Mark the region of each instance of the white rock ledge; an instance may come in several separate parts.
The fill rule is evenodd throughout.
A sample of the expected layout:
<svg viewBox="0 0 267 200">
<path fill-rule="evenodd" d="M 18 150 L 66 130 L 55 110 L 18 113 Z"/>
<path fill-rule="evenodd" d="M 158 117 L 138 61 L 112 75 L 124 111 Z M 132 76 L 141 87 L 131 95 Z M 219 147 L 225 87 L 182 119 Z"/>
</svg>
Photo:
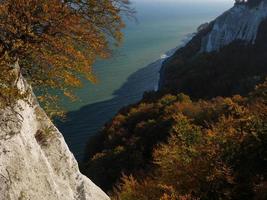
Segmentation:
<svg viewBox="0 0 267 200">
<path fill-rule="evenodd" d="M 264 20 L 267 18 L 267 0 L 263 0 L 258 6 L 251 8 L 245 5 L 236 5 L 232 8 L 217 18 L 214 22 L 213 28 L 209 34 L 202 39 L 202 45 L 201 52 L 209 52 L 216 51 L 225 46 L 237 40 L 245 41 L 245 42 L 253 44 L 255 42 L 260 24 Z"/>
<path fill-rule="evenodd" d="M 49 119 L 36 101 L 31 89 L 21 77 L 17 86 L 24 92 L 27 88 L 31 90 L 28 101 L 19 100 L 15 106 L 0 111 L 0 200 L 108 200 L 109 198 L 103 191 L 87 178 L 80 173 L 78 167 L 77 163 L 73 155 L 69 150 L 62 135 Z"/>
</svg>

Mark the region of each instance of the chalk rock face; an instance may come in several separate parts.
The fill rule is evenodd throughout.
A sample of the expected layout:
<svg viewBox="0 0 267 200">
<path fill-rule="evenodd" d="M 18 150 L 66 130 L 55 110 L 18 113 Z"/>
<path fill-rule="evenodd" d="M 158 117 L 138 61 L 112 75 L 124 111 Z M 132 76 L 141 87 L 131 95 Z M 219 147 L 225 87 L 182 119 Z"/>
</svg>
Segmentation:
<svg viewBox="0 0 267 200">
<path fill-rule="evenodd" d="M 10 107 L 0 111 L 0 200 L 108 200 L 109 198 L 103 191 L 87 178 L 80 173 L 78 167 L 77 163 L 73 155 L 69 150 L 62 135 L 49 119 L 38 104 L 32 91 L 23 78 L 20 78 L 17 84 L 21 91 L 27 92 L 27 100 L 18 100 L 15 106 Z"/>
<path fill-rule="evenodd" d="M 201 52 L 210 52 L 219 50 L 220 48 L 229 44 L 234 41 L 239 40 L 244 41 L 248 43 L 254 43 L 257 37 L 258 30 L 261 23 L 267 16 L 267 0 L 263 0 L 258 5 L 254 7 L 250 7 L 246 5 L 240 4 L 242 5 L 236 5 L 232 8 L 217 18 L 214 22 L 213 27 L 210 33 L 205 36 L 202 40 Z"/>
</svg>

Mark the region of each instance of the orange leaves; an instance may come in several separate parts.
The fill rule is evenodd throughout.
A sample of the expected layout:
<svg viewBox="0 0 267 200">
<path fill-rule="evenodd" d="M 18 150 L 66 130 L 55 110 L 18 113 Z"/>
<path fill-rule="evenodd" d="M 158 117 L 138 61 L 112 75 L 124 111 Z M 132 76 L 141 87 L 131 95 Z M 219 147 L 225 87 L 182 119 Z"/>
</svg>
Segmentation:
<svg viewBox="0 0 267 200">
<path fill-rule="evenodd" d="M 69 91 L 74 88 L 81 86 L 81 79 L 86 79 L 95 82 L 91 68 L 97 57 L 107 58 L 110 54 L 110 49 L 111 41 L 120 41 L 122 36 L 121 31 L 123 24 L 121 17 L 121 12 L 130 12 L 127 1 L 123 0 L 100 0 L 102 1 L 90 0 L 83 1 L 77 0 L 66 1 L 54 0 L 3 0 L 0 6 L 0 30 L 0 58 L 7 54 L 15 60 L 19 60 L 22 70 L 28 72 L 24 74 L 31 83 L 35 83 L 34 87 L 50 87 L 57 88 L 63 91 L 67 96 L 71 96 L 70 93 L 65 93 L 65 88 Z M 42 83 L 46 85 L 39 85 Z"/>
<path fill-rule="evenodd" d="M 109 124 L 105 128 L 103 132 L 105 137 L 101 137 L 102 152 L 121 146 L 128 152 L 124 156 L 117 155 L 116 160 L 109 163 L 120 167 L 122 171 L 126 171 L 129 176 L 123 177 L 119 190 L 115 191 L 115 199 L 140 200 L 160 200 L 227 199 L 251 199 L 255 193 L 255 185 L 266 180 L 266 155 L 267 150 L 266 137 L 266 83 L 261 85 L 248 97 L 237 96 L 226 98 L 219 97 L 208 101 L 201 100 L 193 102 L 185 95 L 167 95 L 158 99 L 145 100 L 123 111 Z M 133 165 L 132 160 L 122 161 L 130 156 L 141 152 L 147 158 L 141 157 L 143 167 L 126 168 Z M 112 135 L 112 140 L 105 139 Z M 106 176 L 115 175 L 107 172 Z M 106 164 L 108 170 L 110 165 Z"/>
</svg>

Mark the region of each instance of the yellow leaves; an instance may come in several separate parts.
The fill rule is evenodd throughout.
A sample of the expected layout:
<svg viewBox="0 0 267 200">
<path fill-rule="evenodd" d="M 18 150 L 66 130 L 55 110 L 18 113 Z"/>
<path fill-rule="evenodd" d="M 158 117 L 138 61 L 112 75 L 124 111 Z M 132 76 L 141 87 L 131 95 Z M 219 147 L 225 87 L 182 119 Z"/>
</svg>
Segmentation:
<svg viewBox="0 0 267 200">
<path fill-rule="evenodd" d="M 13 44 L 13 48 L 16 49 L 21 48 L 19 47 L 23 47 L 24 43 L 23 40 L 19 39 L 21 40 L 17 40 L 16 43 Z"/>
<path fill-rule="evenodd" d="M 211 100 L 201 100 L 193 102 L 182 95 L 175 96 L 169 95 L 158 99 L 153 96 L 151 99 L 147 98 L 143 101 L 120 112 L 104 129 L 100 144 L 105 144 L 106 148 L 101 148 L 101 152 L 108 152 L 112 151 L 119 152 L 125 149 L 125 155 L 116 154 L 116 158 L 111 161 L 104 160 L 108 170 L 108 162 L 120 167 L 120 171 L 126 171 L 135 175 L 123 178 L 115 199 L 140 200 L 182 200 L 205 199 L 232 199 L 247 194 L 247 190 L 239 196 L 240 189 L 251 187 L 249 191 L 253 191 L 253 186 L 257 180 L 258 173 L 262 174 L 266 171 L 263 167 L 266 162 L 266 113 L 267 105 L 263 103 L 266 93 L 263 85 L 262 91 L 255 96 L 245 97 L 237 96 L 226 98 L 221 97 Z M 141 162 L 143 172 L 139 173 L 140 167 L 126 168 L 134 166 L 133 161 L 127 157 L 137 153 L 148 156 Z M 109 173 L 102 169 L 106 176 L 114 176 L 113 172 Z"/>
<path fill-rule="evenodd" d="M 72 96 L 69 91 L 67 94 L 63 89 L 67 89 L 81 86 L 81 79 L 85 78 L 90 81 L 96 82 L 91 69 L 94 62 L 97 57 L 107 58 L 110 54 L 110 47 L 111 36 L 116 41 L 120 41 L 122 37 L 121 29 L 123 23 L 120 15 L 122 10 L 124 11 L 130 10 L 127 6 L 129 2 L 122 0 L 105 0 L 101 1 L 91 0 L 83 1 L 77 0 L 71 1 L 45 0 L 6 0 L 0 4 L 0 29 L 1 27 L 0 57 L 7 54 L 15 59 L 19 59 L 22 69 L 28 72 L 26 77 L 31 83 L 36 83 L 35 87 L 43 86 L 57 88 L 61 90 L 68 96 Z"/>
<path fill-rule="evenodd" d="M 101 158 L 106 156 L 106 153 L 102 152 L 103 153 L 98 153 L 94 155 L 92 159 L 93 161 L 96 160 L 101 159 Z"/>
<path fill-rule="evenodd" d="M 43 7 L 42 7 L 44 12 L 47 13 L 49 10 L 49 5 L 48 4 L 44 4 Z M 50 4 L 50 6 L 51 6 L 51 5 Z M 54 5 L 53 4 L 53 6 L 54 6 Z"/>
<path fill-rule="evenodd" d="M 206 134 L 207 136 L 212 138 L 213 137 L 217 134 L 213 131 L 209 129 L 206 131 Z"/>
<path fill-rule="evenodd" d="M 65 90 L 63 94 L 67 97 L 72 101 L 74 101 L 78 98 L 70 91 L 67 91 Z"/>
</svg>

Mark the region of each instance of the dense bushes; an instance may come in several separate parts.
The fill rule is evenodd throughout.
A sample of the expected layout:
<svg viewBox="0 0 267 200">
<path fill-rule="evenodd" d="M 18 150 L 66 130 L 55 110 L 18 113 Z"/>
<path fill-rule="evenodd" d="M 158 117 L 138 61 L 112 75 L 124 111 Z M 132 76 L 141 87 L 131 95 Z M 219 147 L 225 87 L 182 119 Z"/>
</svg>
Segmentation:
<svg viewBox="0 0 267 200">
<path fill-rule="evenodd" d="M 151 167 L 152 151 L 156 144 L 167 139 L 169 133 L 175 121 L 170 108 L 173 103 L 179 101 L 183 102 L 190 101 L 188 97 L 181 95 L 175 96 L 167 95 L 156 102 L 150 101 L 125 109 L 119 114 L 107 125 L 100 135 L 96 136 L 88 145 L 88 153 L 90 160 L 85 167 L 85 173 L 104 189 L 111 189 L 111 187 L 119 178 L 122 172 L 127 174 L 134 171 L 145 170 Z"/>
<path fill-rule="evenodd" d="M 223 98 L 219 97 L 212 100 L 192 102 L 187 96 L 180 94 L 175 96 L 167 95 L 156 101 L 146 101 L 124 110 L 119 114 L 106 126 L 101 135 L 101 139 L 94 144 L 99 147 L 97 151 L 90 151 L 90 161 L 87 165 L 87 173 L 94 181 L 109 190 L 122 175 L 121 181 L 117 186 L 113 195 L 114 199 L 137 200 L 156 200 L 161 199 L 165 200 L 196 199 L 266 199 L 267 154 L 267 82 L 259 87 L 247 97 L 235 96 L 231 98 Z"/>
<path fill-rule="evenodd" d="M 218 98 L 208 102 L 200 101 L 196 103 L 185 104 L 178 101 L 172 105 L 171 109 L 176 111 L 173 115 L 175 122 L 170 131 L 170 136 L 167 143 L 164 143 L 153 149 L 153 161 L 155 166 L 148 171 L 148 175 L 144 176 L 137 176 L 137 178 L 124 176 L 121 181 L 123 181 L 113 199 L 141 200 L 156 199 L 172 200 L 187 199 L 266 199 L 267 158 L 267 97 L 266 95 L 267 89 L 266 84 L 259 87 L 252 95 L 247 98 L 236 96 L 232 98 Z"/>
<path fill-rule="evenodd" d="M 141 102 L 123 109 L 106 125 L 101 133 L 89 142 L 87 152 L 88 158 L 86 163 L 83 167 L 83 172 L 104 190 L 111 192 L 113 199 L 126 200 L 217 200 L 225 199 L 241 200 L 267 200 L 267 82 L 258 86 L 256 90 L 249 94 L 258 83 L 262 83 L 267 73 L 267 47 L 266 42 L 267 28 L 267 19 L 260 26 L 256 40 L 254 45 L 248 45 L 241 41 L 236 41 L 216 52 L 208 53 L 199 53 L 202 39 L 212 28 L 213 22 L 205 29 L 201 30 L 185 47 L 180 49 L 171 57 L 164 62 L 161 72 L 160 91 L 147 93 Z M 191 99 L 187 96 L 182 93 L 190 95 Z"/>
<path fill-rule="evenodd" d="M 265 59 L 267 55 L 267 51 L 262 49 L 264 47 L 254 46 L 247 46 L 237 42 L 225 47 L 218 52 L 197 54 L 194 58 L 182 57 L 178 55 L 175 55 L 168 60 L 164 65 L 164 80 L 162 86 L 162 88 L 174 94 L 178 92 L 182 92 L 189 95 L 193 98 L 210 98 L 218 96 L 229 96 L 237 94 L 245 95 L 254 88 L 254 86 L 264 80 L 264 79 L 267 74 L 267 60 Z"/>
</svg>

